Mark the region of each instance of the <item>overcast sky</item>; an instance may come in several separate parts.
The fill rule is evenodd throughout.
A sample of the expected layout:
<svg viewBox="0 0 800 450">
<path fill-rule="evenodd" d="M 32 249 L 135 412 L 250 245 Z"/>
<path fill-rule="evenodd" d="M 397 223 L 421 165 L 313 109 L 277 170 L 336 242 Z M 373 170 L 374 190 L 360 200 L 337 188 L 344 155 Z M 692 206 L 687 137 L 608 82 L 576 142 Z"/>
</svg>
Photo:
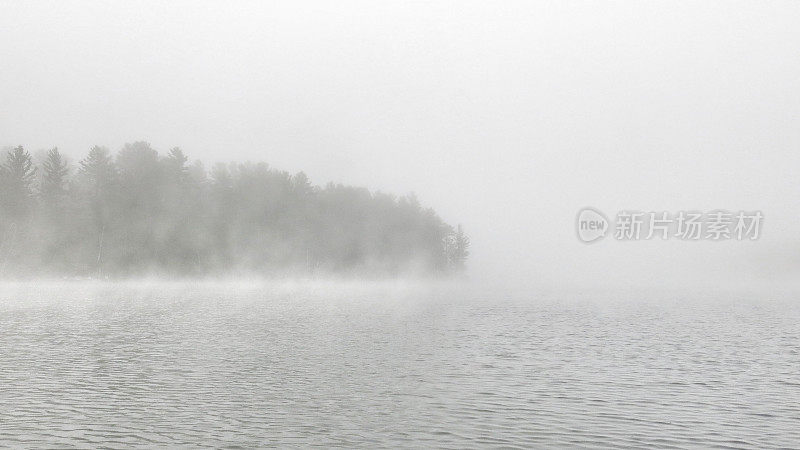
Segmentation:
<svg viewBox="0 0 800 450">
<path fill-rule="evenodd" d="M 95 143 L 116 150 L 126 142 L 145 139 L 162 152 L 175 145 L 202 161 L 257 160 L 288 171 L 306 171 L 315 183 L 344 182 L 401 194 L 413 191 L 449 223 L 463 223 L 473 241 L 472 277 L 484 280 L 582 284 L 784 282 L 800 276 L 800 2 L 661 2 L 427 2 L 199 2 L 13 2 L 0 0 L 0 146 L 25 145 L 30 151 L 55 146 L 79 158 Z M 609 239 L 588 246 L 576 240 L 574 215 L 583 206 L 594 206 L 612 217 L 619 210 L 762 210 L 765 216 L 761 240 L 754 242 L 620 242 Z"/>
</svg>

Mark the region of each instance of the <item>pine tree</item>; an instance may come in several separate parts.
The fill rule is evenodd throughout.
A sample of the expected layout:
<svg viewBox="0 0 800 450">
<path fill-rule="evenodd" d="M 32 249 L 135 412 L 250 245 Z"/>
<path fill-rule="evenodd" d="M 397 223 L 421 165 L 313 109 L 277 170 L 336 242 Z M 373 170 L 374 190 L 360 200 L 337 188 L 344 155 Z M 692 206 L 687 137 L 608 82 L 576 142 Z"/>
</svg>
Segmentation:
<svg viewBox="0 0 800 450">
<path fill-rule="evenodd" d="M 31 200 L 33 195 L 32 186 L 36 173 L 36 167 L 34 167 L 29 153 L 24 150 L 22 146 L 18 146 L 6 154 L 6 162 L 0 166 L 0 185 L 3 191 L 2 200 L 2 208 L 7 212 L 10 217 L 17 218 L 25 215 L 31 210 Z"/>
<path fill-rule="evenodd" d="M 463 270 L 465 267 L 465 263 L 470 253 L 469 251 L 470 241 L 469 237 L 464 232 L 461 224 L 458 224 L 455 236 L 455 258 L 456 266 L 459 270 Z"/>
<path fill-rule="evenodd" d="M 44 170 L 41 187 L 41 196 L 46 202 L 51 203 L 60 201 L 66 194 L 66 177 L 69 172 L 67 162 L 63 160 L 61 155 L 57 148 L 53 148 L 48 152 L 47 157 L 42 165 Z"/>
<path fill-rule="evenodd" d="M 113 182 L 116 176 L 116 170 L 108 150 L 103 147 L 95 146 L 90 151 L 87 157 L 79 163 L 79 173 L 89 191 L 93 196 L 97 197 Z"/>
<path fill-rule="evenodd" d="M 79 172 L 80 178 L 88 195 L 87 200 L 94 228 L 94 235 L 92 241 L 96 242 L 95 247 L 92 251 L 96 256 L 94 266 L 98 276 L 102 276 L 104 263 L 104 247 L 107 241 L 106 232 L 112 220 L 114 199 L 114 191 L 113 187 L 117 177 L 117 171 L 107 148 L 95 146 L 90 151 L 88 156 L 79 163 L 80 167 Z"/>
<path fill-rule="evenodd" d="M 181 184 L 187 181 L 189 168 L 187 167 L 188 158 L 179 147 L 172 148 L 164 161 L 170 181 L 177 182 Z"/>
<path fill-rule="evenodd" d="M 462 226 L 459 224 L 456 231 L 448 234 L 443 240 L 444 251 L 447 263 L 451 270 L 462 271 L 465 269 L 465 263 L 469 255 L 470 238 L 464 232 Z"/>
<path fill-rule="evenodd" d="M 165 274 L 246 273 L 258 274 L 287 271 L 354 273 L 401 273 L 409 270 L 443 274 L 463 271 L 471 243 L 461 226 L 453 227 L 443 222 L 433 210 L 422 207 L 414 195 L 399 198 L 355 187 L 331 183 L 325 187 L 314 186 L 303 172 L 293 175 L 270 167 L 266 163 L 218 164 L 208 173 L 200 162 L 189 166 L 187 156 L 177 147 L 162 157 L 144 141 L 127 144 L 114 159 L 106 148 L 95 146 L 77 166 L 75 177 L 56 147 L 48 152 L 38 175 L 29 155 L 21 146 L 3 154 L 0 163 L 0 273 L 23 273 L 34 270 L 68 274 L 135 275 L 157 270 Z M 32 195 L 36 186 L 39 197 Z"/>
</svg>

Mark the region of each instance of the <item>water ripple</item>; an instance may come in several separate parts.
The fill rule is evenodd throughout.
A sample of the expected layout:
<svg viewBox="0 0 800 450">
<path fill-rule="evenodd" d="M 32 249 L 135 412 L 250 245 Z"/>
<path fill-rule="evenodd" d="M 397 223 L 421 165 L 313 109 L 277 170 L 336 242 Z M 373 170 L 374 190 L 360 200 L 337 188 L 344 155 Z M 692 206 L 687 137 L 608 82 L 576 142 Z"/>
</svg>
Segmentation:
<svg viewBox="0 0 800 450">
<path fill-rule="evenodd" d="M 265 287 L 231 290 L 220 288 L 83 288 L 78 285 L 0 291 L 0 446 L 42 447 L 201 446 L 235 448 L 278 446 L 396 447 L 611 448 L 767 448 L 800 447 L 800 307 L 792 300 L 715 299 L 688 304 L 671 301 L 541 299 L 494 296 L 377 290 L 290 292 Z"/>
</svg>

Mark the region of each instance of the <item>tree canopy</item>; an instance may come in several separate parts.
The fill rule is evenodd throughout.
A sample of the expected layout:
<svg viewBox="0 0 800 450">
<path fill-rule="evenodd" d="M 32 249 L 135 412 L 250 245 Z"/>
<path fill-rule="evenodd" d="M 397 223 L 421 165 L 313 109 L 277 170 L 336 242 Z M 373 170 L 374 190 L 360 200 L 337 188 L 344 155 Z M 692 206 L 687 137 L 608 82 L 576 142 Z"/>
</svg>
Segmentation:
<svg viewBox="0 0 800 450">
<path fill-rule="evenodd" d="M 0 169 L 0 275 L 46 275 L 120 277 L 148 275 L 173 276 L 307 274 L 395 275 L 404 273 L 443 275 L 463 270 L 470 242 L 459 225 L 456 229 L 442 221 L 431 208 L 423 208 L 413 194 L 400 197 L 363 188 L 330 183 L 323 187 L 313 185 L 303 172 L 292 175 L 258 162 L 215 164 L 209 171 L 199 162 L 192 163 L 180 148 L 173 148 L 163 157 L 146 142 L 126 144 L 114 157 L 105 147 L 94 146 L 75 167 L 67 162 L 56 147 L 37 165 L 22 146 L 6 151 Z"/>
</svg>

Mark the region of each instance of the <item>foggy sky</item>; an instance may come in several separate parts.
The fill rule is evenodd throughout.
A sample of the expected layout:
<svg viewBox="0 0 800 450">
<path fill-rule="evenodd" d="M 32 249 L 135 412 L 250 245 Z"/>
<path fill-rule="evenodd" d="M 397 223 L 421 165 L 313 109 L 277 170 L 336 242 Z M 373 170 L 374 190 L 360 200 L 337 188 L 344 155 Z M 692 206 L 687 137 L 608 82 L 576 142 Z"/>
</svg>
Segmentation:
<svg viewBox="0 0 800 450">
<path fill-rule="evenodd" d="M 784 282 L 800 274 L 800 2 L 426 2 L 0 2 L 0 147 L 24 144 L 31 151 L 54 146 L 79 159 L 95 144 L 117 151 L 126 141 L 145 140 L 163 152 L 178 145 L 193 159 L 212 161 L 263 160 L 280 169 L 306 172 L 317 185 L 331 180 L 402 194 L 413 191 L 449 223 L 462 223 L 472 238 L 471 277 L 482 280 L 582 284 Z M 618 242 L 610 239 L 588 246 L 575 239 L 574 215 L 583 206 L 594 206 L 612 217 L 618 210 L 761 210 L 766 215 L 761 240 L 754 242 Z"/>
</svg>

